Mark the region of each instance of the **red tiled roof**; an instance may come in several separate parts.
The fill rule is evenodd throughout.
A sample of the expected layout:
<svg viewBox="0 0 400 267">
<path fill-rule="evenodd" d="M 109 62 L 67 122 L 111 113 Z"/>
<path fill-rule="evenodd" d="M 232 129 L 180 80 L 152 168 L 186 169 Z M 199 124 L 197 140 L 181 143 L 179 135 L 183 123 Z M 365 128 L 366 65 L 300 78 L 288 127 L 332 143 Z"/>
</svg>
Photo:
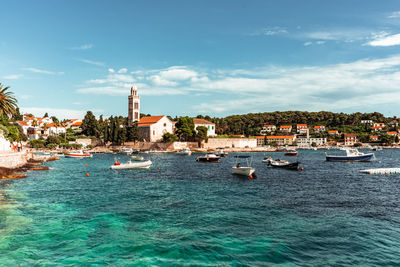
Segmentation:
<svg viewBox="0 0 400 267">
<path fill-rule="evenodd" d="M 141 126 L 149 126 L 156 123 L 165 116 L 150 116 L 148 117 L 142 117 L 138 123 L 139 128 Z"/>
<path fill-rule="evenodd" d="M 302 126 L 306 126 L 307 128 L 307 124 L 297 124 L 297 127 Z"/>
<path fill-rule="evenodd" d="M 377 140 L 378 136 L 370 136 L 370 139 L 372 139 L 376 138 Z"/>
<path fill-rule="evenodd" d="M 337 133 L 339 131 L 335 130 L 329 130 L 328 133 Z"/>
<path fill-rule="evenodd" d="M 20 125 L 29 126 L 27 121 L 17 121 Z"/>
<path fill-rule="evenodd" d="M 284 125 L 280 126 L 280 128 L 290 128 L 293 126 L 289 125 Z"/>
<path fill-rule="evenodd" d="M 263 127 L 274 127 L 276 125 L 263 125 Z"/>
<path fill-rule="evenodd" d="M 390 131 L 392 132 L 387 132 L 388 135 L 392 135 L 392 134 L 396 135 L 398 133 L 395 131 Z"/>
<path fill-rule="evenodd" d="M 346 134 L 343 136 L 348 137 L 357 137 L 357 135 L 355 134 Z"/>
<path fill-rule="evenodd" d="M 326 126 L 314 126 L 314 129 L 324 128 Z"/>
<path fill-rule="evenodd" d="M 81 126 L 82 124 L 82 122 L 80 121 L 78 121 L 74 123 L 70 126 Z"/>
<path fill-rule="evenodd" d="M 195 124 L 215 124 L 206 120 L 197 118 L 193 118 L 194 125 Z"/>
</svg>

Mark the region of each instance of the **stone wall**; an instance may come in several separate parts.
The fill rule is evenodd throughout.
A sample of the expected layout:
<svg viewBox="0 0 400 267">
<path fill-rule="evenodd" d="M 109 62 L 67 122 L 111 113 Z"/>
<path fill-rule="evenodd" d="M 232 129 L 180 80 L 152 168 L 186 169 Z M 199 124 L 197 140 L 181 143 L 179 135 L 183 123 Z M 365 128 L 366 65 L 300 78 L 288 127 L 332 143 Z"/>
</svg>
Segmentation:
<svg viewBox="0 0 400 267">
<path fill-rule="evenodd" d="M 257 139 L 243 138 L 209 138 L 207 143 L 204 143 L 204 148 L 208 149 L 225 148 L 252 148 L 257 147 Z"/>
</svg>

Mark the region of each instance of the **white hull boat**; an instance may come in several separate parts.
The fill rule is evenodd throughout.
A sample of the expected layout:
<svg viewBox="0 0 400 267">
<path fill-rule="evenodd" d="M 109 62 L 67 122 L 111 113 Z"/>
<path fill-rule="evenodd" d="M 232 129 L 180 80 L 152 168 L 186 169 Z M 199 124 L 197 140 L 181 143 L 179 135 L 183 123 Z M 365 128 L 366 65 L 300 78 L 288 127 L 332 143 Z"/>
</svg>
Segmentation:
<svg viewBox="0 0 400 267">
<path fill-rule="evenodd" d="M 79 152 L 70 152 L 65 154 L 65 157 L 68 158 L 91 158 L 93 155 L 89 153 L 86 153 L 82 151 L 77 151 Z"/>
<path fill-rule="evenodd" d="M 182 150 L 177 152 L 177 154 L 182 155 L 188 155 L 188 156 L 192 154 L 191 150 L 188 148 L 183 148 Z"/>
<path fill-rule="evenodd" d="M 255 168 L 249 167 L 238 167 L 234 166 L 233 168 L 232 166 L 232 173 L 235 174 L 239 175 L 248 176 L 252 175 L 255 171 Z"/>
<path fill-rule="evenodd" d="M 126 163 L 117 164 L 117 163 L 111 166 L 110 165 L 110 169 L 118 170 L 125 169 L 149 169 L 152 164 L 153 163 L 149 160 L 145 161 L 139 162 L 132 162 L 130 161 Z"/>
</svg>

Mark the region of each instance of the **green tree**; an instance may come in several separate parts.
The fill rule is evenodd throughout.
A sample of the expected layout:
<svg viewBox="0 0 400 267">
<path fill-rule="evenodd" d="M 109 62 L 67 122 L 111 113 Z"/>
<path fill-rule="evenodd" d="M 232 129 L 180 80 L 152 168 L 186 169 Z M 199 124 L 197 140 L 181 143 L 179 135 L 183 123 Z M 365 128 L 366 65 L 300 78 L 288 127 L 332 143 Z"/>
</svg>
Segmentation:
<svg viewBox="0 0 400 267">
<path fill-rule="evenodd" d="M 163 142 L 167 143 L 170 142 L 174 142 L 178 140 L 176 139 L 178 139 L 176 135 L 172 134 L 167 132 L 168 133 L 166 133 L 162 136 L 163 140 Z"/>
<path fill-rule="evenodd" d="M 203 126 L 199 126 L 195 129 L 197 130 L 196 137 L 196 138 L 200 144 L 201 142 L 201 141 L 205 140 L 206 141 L 208 140 L 208 136 L 207 134 L 208 130 L 207 127 Z"/>
<path fill-rule="evenodd" d="M 46 112 L 43 117 L 47 117 L 45 118 L 49 117 L 48 113 Z"/>
<path fill-rule="evenodd" d="M 20 113 L 19 107 L 17 107 L 16 110 L 15 114 L 13 115 L 12 120 L 16 121 L 20 121 L 23 120 L 23 117 Z"/>
<path fill-rule="evenodd" d="M 194 123 L 192 118 L 186 117 L 180 117 L 177 122 L 175 126 L 176 126 L 177 130 L 176 132 L 180 140 L 186 140 L 186 141 L 193 137 L 195 133 L 194 128 Z"/>
<path fill-rule="evenodd" d="M 12 125 L 8 126 L 7 125 L 8 136 L 7 136 L 10 141 L 19 141 L 17 142 L 21 141 L 19 134 L 19 131 L 17 127 Z"/>
<path fill-rule="evenodd" d="M 14 97 L 12 92 L 10 91 L 8 86 L 3 87 L 3 86 L 0 82 L 0 115 L 4 115 L 8 116 L 12 115 L 16 113 L 17 104 L 18 100 Z"/>
<path fill-rule="evenodd" d="M 127 138 L 126 136 L 127 141 L 132 141 L 136 142 L 136 141 L 140 140 L 140 136 L 139 129 L 136 121 L 132 126 L 127 128 Z"/>
<path fill-rule="evenodd" d="M 59 121 L 57 117 L 53 116 L 51 118 L 54 124 L 55 123 L 59 123 Z"/>
<path fill-rule="evenodd" d="M 46 140 L 46 145 L 49 144 L 60 144 L 60 138 L 58 136 L 54 135 L 50 135 Z"/>
<path fill-rule="evenodd" d="M 99 137 L 99 128 L 98 123 L 95 117 L 91 111 L 87 111 L 87 112 L 82 122 L 82 127 L 81 125 L 82 130 L 82 134 L 83 134 L 87 136 L 92 136 Z"/>
</svg>

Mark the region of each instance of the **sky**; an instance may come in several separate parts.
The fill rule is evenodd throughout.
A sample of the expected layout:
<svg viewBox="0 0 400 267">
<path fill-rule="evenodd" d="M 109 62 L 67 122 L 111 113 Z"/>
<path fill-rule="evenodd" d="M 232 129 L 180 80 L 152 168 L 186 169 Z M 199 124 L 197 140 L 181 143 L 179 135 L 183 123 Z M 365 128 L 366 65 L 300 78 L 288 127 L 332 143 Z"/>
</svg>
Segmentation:
<svg viewBox="0 0 400 267">
<path fill-rule="evenodd" d="M 21 111 L 40 116 L 47 112 L 60 118 L 82 118 L 89 109 L 97 116 L 127 115 L 129 87 L 136 84 L 141 100 L 141 113 L 156 115 L 187 116 L 206 115 L 220 117 L 236 114 L 293 110 L 347 112 L 380 112 L 388 116 L 399 116 L 398 107 L 400 100 L 400 8 L 399 1 L 340 0 L 332 1 L 309 0 L 179 1 L 152 0 L 136 1 L 104 0 L 34 1 L 2 0 L 0 4 L 1 13 L 0 20 L 0 82 L 16 94 Z"/>
</svg>

